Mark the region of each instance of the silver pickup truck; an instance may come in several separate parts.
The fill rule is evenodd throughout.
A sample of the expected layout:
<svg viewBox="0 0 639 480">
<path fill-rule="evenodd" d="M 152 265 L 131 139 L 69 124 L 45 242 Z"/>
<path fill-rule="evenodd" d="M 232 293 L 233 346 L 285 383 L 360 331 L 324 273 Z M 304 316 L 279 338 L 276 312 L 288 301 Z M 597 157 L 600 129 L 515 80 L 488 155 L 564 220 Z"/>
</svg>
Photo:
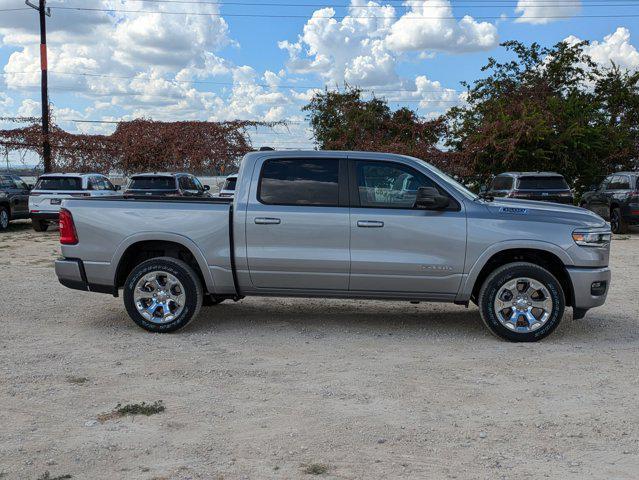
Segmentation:
<svg viewBox="0 0 639 480">
<path fill-rule="evenodd" d="M 65 199 L 60 217 L 62 255 L 54 266 L 60 282 L 69 288 L 118 295 L 121 288 L 128 315 L 141 327 L 154 332 L 170 332 L 185 326 L 203 306 L 251 295 L 350 298 L 452 302 L 462 305 L 478 304 L 482 320 L 494 334 L 511 341 L 536 341 L 550 334 L 561 321 L 566 306 L 572 307 L 574 319 L 583 317 L 588 309 L 604 304 L 610 284 L 609 255 L 611 234 L 608 224 L 597 215 L 582 208 L 542 202 L 481 198 L 423 160 L 400 155 L 358 152 L 304 151 L 266 151 L 247 154 L 241 163 L 234 198 L 156 198 L 152 197 Z"/>
</svg>

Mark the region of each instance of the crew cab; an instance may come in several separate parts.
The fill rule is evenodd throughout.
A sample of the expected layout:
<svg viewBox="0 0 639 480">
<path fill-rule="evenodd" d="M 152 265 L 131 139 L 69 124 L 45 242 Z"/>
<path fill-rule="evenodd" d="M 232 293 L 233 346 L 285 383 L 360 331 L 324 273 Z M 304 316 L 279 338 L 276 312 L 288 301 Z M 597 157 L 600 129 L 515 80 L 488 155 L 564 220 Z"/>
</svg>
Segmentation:
<svg viewBox="0 0 639 480">
<path fill-rule="evenodd" d="M 54 173 L 41 175 L 30 193 L 28 202 L 29 208 L 29 216 L 34 230 L 39 232 L 46 231 L 50 224 L 58 221 L 59 211 L 63 200 L 68 198 L 85 197 L 101 197 L 119 195 L 119 186 L 114 186 L 106 176 L 98 173 Z"/>
<path fill-rule="evenodd" d="M 25 183 L 19 176 L 11 174 L 0 174 L 0 231 L 7 229 L 11 220 L 25 219 L 29 217 L 28 203 L 29 195 L 32 186 Z"/>
<path fill-rule="evenodd" d="M 63 257 L 54 264 L 60 283 L 74 289 L 118 295 L 122 289 L 125 307 L 133 321 L 151 332 L 170 332 L 185 326 L 203 306 L 251 295 L 346 298 L 451 302 L 462 305 L 478 304 L 481 317 L 492 333 L 511 341 L 536 341 L 550 334 L 561 321 L 566 306 L 572 307 L 574 319 L 583 317 L 588 309 L 604 304 L 610 285 L 609 253 L 611 233 L 603 218 L 579 207 L 512 199 L 485 200 L 423 160 L 406 156 L 378 153 L 333 151 L 263 151 L 246 154 L 240 165 L 234 199 L 137 196 L 127 198 L 65 199 L 60 217 L 60 237 Z"/>
<path fill-rule="evenodd" d="M 618 234 L 628 233 L 630 226 L 639 224 L 639 172 L 620 172 L 608 176 L 597 186 L 593 186 L 590 191 L 584 193 L 579 205 L 600 215 L 605 219 L 610 221 L 612 232 Z"/>
</svg>

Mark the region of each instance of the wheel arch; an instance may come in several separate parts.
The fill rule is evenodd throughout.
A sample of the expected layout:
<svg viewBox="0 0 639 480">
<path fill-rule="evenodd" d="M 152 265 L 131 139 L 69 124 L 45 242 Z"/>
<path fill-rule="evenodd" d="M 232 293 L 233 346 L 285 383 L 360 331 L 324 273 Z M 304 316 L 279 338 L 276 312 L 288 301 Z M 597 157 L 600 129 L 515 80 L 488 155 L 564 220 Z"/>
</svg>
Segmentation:
<svg viewBox="0 0 639 480">
<path fill-rule="evenodd" d="M 214 292 L 214 283 L 204 255 L 194 242 L 184 236 L 171 234 L 146 232 L 146 233 L 129 237 L 119 245 L 112 258 L 111 265 L 114 265 L 113 284 L 117 289 L 124 284 L 126 278 L 136 265 L 148 259 L 165 256 L 177 258 L 186 262 L 198 275 L 205 290 L 209 292 Z"/>
<path fill-rule="evenodd" d="M 564 251 L 554 245 L 541 242 L 541 245 L 530 244 L 526 245 L 505 245 L 501 248 L 489 250 L 480 257 L 471 270 L 466 280 L 462 294 L 465 298 L 476 302 L 481 285 L 492 271 L 508 263 L 524 261 L 536 264 L 550 271 L 558 280 L 564 291 L 567 306 L 572 306 L 574 302 L 574 293 L 571 280 L 565 265 L 571 265 L 572 261 Z"/>
</svg>

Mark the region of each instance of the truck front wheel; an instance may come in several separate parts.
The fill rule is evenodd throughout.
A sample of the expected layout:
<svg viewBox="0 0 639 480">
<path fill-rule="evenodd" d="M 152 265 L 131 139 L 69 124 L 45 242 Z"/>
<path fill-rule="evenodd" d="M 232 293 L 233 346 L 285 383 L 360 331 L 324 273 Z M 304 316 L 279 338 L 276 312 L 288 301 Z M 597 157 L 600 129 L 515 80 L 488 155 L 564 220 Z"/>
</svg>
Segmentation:
<svg viewBox="0 0 639 480">
<path fill-rule="evenodd" d="M 478 303 L 482 319 L 491 332 L 504 339 L 515 342 L 533 342 L 545 338 L 560 324 L 565 308 L 565 298 L 561 285 L 549 271 L 535 264 L 526 262 L 517 262 L 504 265 L 492 272 L 484 282 L 479 293 Z"/>
<path fill-rule="evenodd" d="M 159 257 L 147 260 L 135 267 L 126 280 L 124 287 L 124 303 L 130 317 L 141 327 L 152 332 L 168 333 L 182 328 L 193 318 L 197 315 L 202 305 L 203 297 L 203 290 L 199 277 L 191 267 L 183 261 L 170 257 Z"/>
</svg>

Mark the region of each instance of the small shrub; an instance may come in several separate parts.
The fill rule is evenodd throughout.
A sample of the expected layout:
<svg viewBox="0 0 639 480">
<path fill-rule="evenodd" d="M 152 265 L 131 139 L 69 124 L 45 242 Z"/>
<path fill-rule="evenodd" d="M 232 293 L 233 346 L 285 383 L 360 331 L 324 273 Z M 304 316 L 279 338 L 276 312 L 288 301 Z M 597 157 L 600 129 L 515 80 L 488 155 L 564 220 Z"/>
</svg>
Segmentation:
<svg viewBox="0 0 639 480">
<path fill-rule="evenodd" d="M 313 463 L 305 466 L 303 472 L 307 474 L 314 475 L 320 475 L 324 474 L 328 472 L 328 466 L 324 464 Z"/>
</svg>

